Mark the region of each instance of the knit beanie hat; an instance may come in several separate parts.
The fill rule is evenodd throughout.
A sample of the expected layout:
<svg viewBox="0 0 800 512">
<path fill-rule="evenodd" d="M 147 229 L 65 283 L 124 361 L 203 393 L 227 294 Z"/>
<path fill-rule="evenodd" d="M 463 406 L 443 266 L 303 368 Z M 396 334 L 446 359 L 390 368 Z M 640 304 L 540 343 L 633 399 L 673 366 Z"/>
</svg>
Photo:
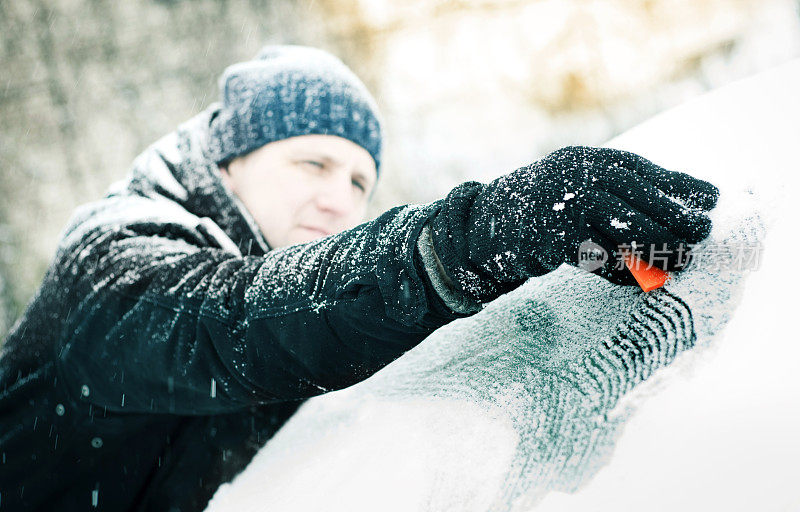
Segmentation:
<svg viewBox="0 0 800 512">
<path fill-rule="evenodd" d="M 320 134 L 336 135 L 354 142 L 368 151 L 380 170 L 381 130 L 376 103 L 364 85 L 342 61 L 323 50 L 299 46 L 265 46 L 253 60 L 230 65 L 224 72 L 219 81 L 222 98 L 221 108 L 210 124 L 209 154 L 216 163 L 222 164 L 271 142 L 299 135 Z"/>
</svg>

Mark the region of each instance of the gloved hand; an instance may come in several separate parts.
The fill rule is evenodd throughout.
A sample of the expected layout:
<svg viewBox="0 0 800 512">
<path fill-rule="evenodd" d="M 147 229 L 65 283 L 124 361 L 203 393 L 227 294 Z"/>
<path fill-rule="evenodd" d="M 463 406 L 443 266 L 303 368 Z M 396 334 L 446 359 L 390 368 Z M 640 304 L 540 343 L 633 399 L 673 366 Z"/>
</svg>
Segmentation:
<svg viewBox="0 0 800 512">
<path fill-rule="evenodd" d="M 720 191 L 713 185 L 680 172 L 669 171 L 634 153 L 606 148 L 572 146 L 557 150 L 540 160 L 485 184 L 474 182 L 463 183 L 449 193 L 431 224 L 434 249 L 447 275 L 460 291 L 483 303 L 513 288 L 529 277 L 542 275 L 565 263 L 579 265 L 578 248 L 589 239 L 607 251 L 605 265 L 593 271 L 616 284 L 631 285 L 637 284 L 627 268 L 617 268 L 621 249 L 630 248 L 644 261 L 674 272 L 685 267 L 689 246 L 707 237 L 711 229 L 711 222 L 706 212 L 715 206 Z"/>
</svg>

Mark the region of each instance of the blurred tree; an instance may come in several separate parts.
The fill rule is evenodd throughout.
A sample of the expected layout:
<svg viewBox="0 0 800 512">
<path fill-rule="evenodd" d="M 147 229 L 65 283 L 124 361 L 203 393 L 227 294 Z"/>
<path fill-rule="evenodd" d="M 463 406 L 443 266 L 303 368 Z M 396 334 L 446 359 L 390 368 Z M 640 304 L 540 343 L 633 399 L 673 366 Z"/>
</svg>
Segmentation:
<svg viewBox="0 0 800 512">
<path fill-rule="evenodd" d="M 41 280 L 54 251 L 59 233 L 76 205 L 101 197 L 108 185 L 123 176 L 135 156 L 148 145 L 218 98 L 216 79 L 228 64 L 250 58 L 267 42 L 305 44 L 329 47 L 322 11 L 309 4 L 287 0 L 251 0 L 247 2 L 229 2 L 221 0 L 116 2 L 109 0 L 26 0 L 17 2 L 0 2 L 0 67 L 3 71 L 0 85 L 0 161 L 0 339 L 24 307 Z"/>
</svg>

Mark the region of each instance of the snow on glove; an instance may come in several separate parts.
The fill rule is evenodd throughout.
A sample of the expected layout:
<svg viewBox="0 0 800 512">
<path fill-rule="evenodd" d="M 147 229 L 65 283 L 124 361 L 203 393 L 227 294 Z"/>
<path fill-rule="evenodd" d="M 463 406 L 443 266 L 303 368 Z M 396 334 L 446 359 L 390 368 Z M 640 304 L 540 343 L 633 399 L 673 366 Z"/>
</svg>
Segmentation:
<svg viewBox="0 0 800 512">
<path fill-rule="evenodd" d="M 517 286 L 527 278 L 548 273 L 563 263 L 579 266 L 579 246 L 588 240 L 602 247 L 608 256 L 604 264 L 593 272 L 617 284 L 636 285 L 631 273 L 619 263 L 621 249 L 631 248 L 644 261 L 672 271 L 681 270 L 688 263 L 689 246 L 706 238 L 711 231 L 711 221 L 706 212 L 715 206 L 720 191 L 713 185 L 683 173 L 665 169 L 634 153 L 607 148 L 569 146 L 555 151 L 538 161 L 509 173 L 487 184 L 466 182 L 453 189 L 442 201 L 442 208 L 432 221 L 433 245 L 446 273 L 460 291 L 481 302 L 491 300 Z"/>
</svg>

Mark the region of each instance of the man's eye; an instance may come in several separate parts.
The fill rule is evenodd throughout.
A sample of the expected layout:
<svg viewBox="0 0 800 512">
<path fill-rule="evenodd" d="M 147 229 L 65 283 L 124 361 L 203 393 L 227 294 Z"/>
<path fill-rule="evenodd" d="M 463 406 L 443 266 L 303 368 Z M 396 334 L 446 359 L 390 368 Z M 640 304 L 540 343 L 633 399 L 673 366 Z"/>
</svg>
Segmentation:
<svg viewBox="0 0 800 512">
<path fill-rule="evenodd" d="M 301 161 L 301 163 L 307 166 L 313 167 L 321 169 L 324 167 L 324 164 L 318 161 L 312 160 L 305 160 Z"/>
<path fill-rule="evenodd" d="M 358 188 L 363 192 L 366 191 L 366 188 L 364 184 L 356 180 L 352 180 L 352 184 Z"/>
</svg>

